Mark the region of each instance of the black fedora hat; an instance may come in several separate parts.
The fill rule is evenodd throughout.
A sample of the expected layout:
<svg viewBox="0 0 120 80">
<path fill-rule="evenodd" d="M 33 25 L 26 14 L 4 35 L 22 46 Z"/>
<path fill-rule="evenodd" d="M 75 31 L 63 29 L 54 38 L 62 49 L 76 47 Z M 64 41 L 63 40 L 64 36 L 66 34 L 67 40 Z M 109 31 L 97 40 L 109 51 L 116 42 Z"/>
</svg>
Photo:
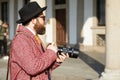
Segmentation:
<svg viewBox="0 0 120 80">
<path fill-rule="evenodd" d="M 29 3 L 19 10 L 19 14 L 21 19 L 16 21 L 16 23 L 24 23 L 30 20 L 41 13 L 45 10 L 46 10 L 47 6 L 46 6 L 42 8 L 39 6 L 37 2 L 31 2 Z"/>
</svg>

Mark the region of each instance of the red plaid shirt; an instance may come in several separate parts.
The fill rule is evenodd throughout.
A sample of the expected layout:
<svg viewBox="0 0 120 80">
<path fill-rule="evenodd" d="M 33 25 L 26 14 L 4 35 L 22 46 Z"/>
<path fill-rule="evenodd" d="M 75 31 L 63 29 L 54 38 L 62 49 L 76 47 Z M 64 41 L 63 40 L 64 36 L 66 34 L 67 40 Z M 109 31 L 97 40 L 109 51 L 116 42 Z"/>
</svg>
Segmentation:
<svg viewBox="0 0 120 80">
<path fill-rule="evenodd" d="M 55 61 L 57 57 L 56 53 L 54 51 L 47 49 L 44 53 L 42 49 L 39 45 L 35 39 L 34 35 L 29 30 L 23 26 L 19 26 L 17 33 L 18 31 L 18 33 L 13 40 L 12 43 L 10 55 L 10 80 L 48 80 L 48 76 L 47 72 L 48 68 L 50 69 L 50 73 L 51 75 L 51 71 L 56 68 L 56 67 L 60 65 L 55 62 Z"/>
</svg>

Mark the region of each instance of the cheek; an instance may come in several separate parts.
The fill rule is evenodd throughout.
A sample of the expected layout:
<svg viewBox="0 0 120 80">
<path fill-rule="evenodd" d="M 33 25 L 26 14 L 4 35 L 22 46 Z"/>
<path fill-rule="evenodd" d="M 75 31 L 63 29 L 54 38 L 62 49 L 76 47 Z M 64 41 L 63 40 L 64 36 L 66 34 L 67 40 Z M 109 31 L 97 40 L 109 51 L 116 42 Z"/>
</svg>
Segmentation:
<svg viewBox="0 0 120 80">
<path fill-rule="evenodd" d="M 43 26 L 45 24 L 45 20 L 41 18 L 39 21 Z"/>
</svg>

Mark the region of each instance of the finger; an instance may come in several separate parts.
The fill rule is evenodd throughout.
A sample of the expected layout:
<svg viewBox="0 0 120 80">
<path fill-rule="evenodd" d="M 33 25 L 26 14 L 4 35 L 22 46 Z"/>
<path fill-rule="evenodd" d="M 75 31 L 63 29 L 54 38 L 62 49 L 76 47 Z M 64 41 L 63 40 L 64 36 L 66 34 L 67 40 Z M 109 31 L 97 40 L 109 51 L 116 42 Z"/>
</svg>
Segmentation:
<svg viewBox="0 0 120 80">
<path fill-rule="evenodd" d="M 66 56 L 60 55 L 60 58 L 63 62 L 65 60 Z"/>
<path fill-rule="evenodd" d="M 51 45 L 55 46 L 55 43 L 53 41 Z"/>
<path fill-rule="evenodd" d="M 58 57 L 61 61 L 62 59 L 62 55 L 58 55 Z"/>
<path fill-rule="evenodd" d="M 67 58 L 69 58 L 69 54 L 68 53 L 66 54 Z"/>
<path fill-rule="evenodd" d="M 66 57 L 66 54 L 62 53 L 60 54 L 65 57 Z"/>
<path fill-rule="evenodd" d="M 52 42 L 53 47 L 54 46 L 56 46 L 58 45 L 54 42 Z"/>
</svg>

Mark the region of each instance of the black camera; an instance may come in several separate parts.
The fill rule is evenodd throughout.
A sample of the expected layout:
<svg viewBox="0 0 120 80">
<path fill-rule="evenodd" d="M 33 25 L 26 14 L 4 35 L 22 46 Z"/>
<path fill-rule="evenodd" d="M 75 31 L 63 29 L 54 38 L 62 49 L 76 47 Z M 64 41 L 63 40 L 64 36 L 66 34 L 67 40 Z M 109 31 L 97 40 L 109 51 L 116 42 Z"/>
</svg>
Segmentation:
<svg viewBox="0 0 120 80">
<path fill-rule="evenodd" d="M 79 49 L 73 48 L 62 47 L 58 47 L 58 54 L 60 55 L 62 51 L 64 54 L 68 53 L 69 57 L 72 58 L 77 58 L 78 57 L 80 52 Z"/>
</svg>

